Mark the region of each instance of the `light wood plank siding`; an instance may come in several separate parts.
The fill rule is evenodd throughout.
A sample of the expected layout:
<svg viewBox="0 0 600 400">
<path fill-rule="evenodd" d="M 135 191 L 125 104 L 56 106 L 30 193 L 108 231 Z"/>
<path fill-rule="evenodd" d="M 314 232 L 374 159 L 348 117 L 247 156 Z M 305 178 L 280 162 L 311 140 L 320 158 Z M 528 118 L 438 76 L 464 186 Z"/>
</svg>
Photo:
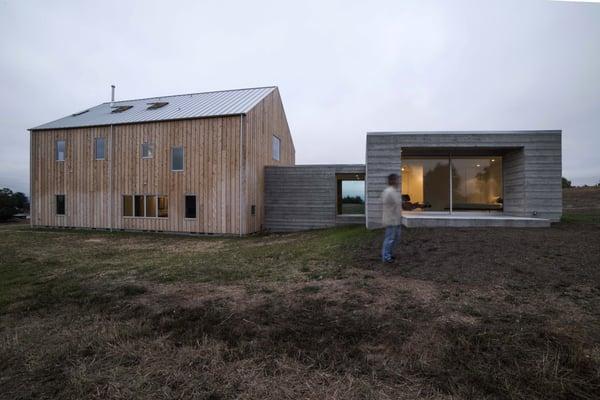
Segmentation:
<svg viewBox="0 0 600 400">
<path fill-rule="evenodd" d="M 264 170 L 266 166 L 289 166 L 295 164 L 295 149 L 283 106 L 278 90 L 274 90 L 244 117 L 244 129 L 243 134 L 246 151 L 244 155 L 245 173 L 244 187 L 245 197 L 243 208 L 247 211 L 244 228 L 244 233 L 260 232 L 263 228 L 265 211 L 264 206 L 264 194 L 265 190 L 264 177 Z M 280 140 L 280 161 L 274 160 L 272 152 L 272 135 L 277 136 Z M 255 205 L 255 216 L 250 213 L 252 205 Z"/>
<path fill-rule="evenodd" d="M 294 148 L 279 94 L 276 89 L 252 109 L 248 116 L 231 116 L 70 129 L 31 131 L 31 195 L 32 199 L 31 222 L 32 226 L 47 226 L 226 234 L 243 234 L 260 231 L 263 221 L 264 166 L 273 164 L 290 165 L 294 163 Z M 166 195 L 169 199 L 169 218 L 122 217 L 123 195 Z M 171 171 L 171 147 L 184 147 L 184 171 Z M 197 219 L 185 219 L 185 194 L 195 195 L 197 200 Z M 94 137 L 106 137 L 106 160 L 94 160 Z M 271 158 L 271 134 L 277 134 L 281 140 L 281 159 L 278 163 Z M 55 140 L 66 140 L 66 158 L 64 162 L 55 161 Z M 57 216 L 55 210 L 55 197 L 58 193 L 66 195 L 66 216 Z M 142 159 L 141 148 L 143 142 L 154 143 L 154 158 Z M 256 204 L 256 216 L 250 216 L 250 204 Z"/>
</svg>

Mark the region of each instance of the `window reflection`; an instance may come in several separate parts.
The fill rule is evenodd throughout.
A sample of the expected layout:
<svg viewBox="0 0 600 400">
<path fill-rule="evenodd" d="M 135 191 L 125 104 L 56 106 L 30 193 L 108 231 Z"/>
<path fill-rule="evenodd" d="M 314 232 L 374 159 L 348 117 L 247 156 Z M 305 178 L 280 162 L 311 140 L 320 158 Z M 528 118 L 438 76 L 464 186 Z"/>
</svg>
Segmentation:
<svg viewBox="0 0 600 400">
<path fill-rule="evenodd" d="M 503 206 L 502 189 L 502 159 L 499 157 L 487 157 L 483 158 L 452 158 L 453 174 L 453 186 L 452 190 L 453 210 L 459 211 L 463 210 L 502 210 Z"/>
<path fill-rule="evenodd" d="M 416 158 L 408 157 L 402 159 L 402 183 L 403 209 L 409 211 L 450 211 L 450 192 L 452 192 L 452 211 L 489 211 L 496 210 L 501 211 L 503 207 L 502 158 L 498 156 L 487 157 L 448 157 L 442 158 L 428 157 Z M 453 182 L 450 190 L 450 178 Z"/>
<path fill-rule="evenodd" d="M 440 211 L 449 210 L 450 204 L 449 195 L 450 191 L 449 178 L 449 160 L 446 158 L 433 158 L 411 159 L 407 158 L 402 160 L 402 183 L 403 209 L 408 211 L 415 210 L 421 210 Z"/>
</svg>

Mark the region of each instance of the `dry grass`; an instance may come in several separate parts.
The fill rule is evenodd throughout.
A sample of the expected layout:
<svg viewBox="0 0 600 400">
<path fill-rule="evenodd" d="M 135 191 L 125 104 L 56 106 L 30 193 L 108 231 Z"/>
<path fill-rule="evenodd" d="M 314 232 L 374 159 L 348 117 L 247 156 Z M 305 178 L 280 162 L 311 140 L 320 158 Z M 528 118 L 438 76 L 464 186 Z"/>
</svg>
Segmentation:
<svg viewBox="0 0 600 400">
<path fill-rule="evenodd" d="M 600 224 L 571 222 L 542 230 L 428 229 L 404 231 L 397 265 L 383 266 L 376 260 L 382 233 L 353 228 L 236 239 L 30 229 L 20 225 L 0 226 L 0 398 L 196 399 L 475 399 L 594 399 L 600 391 Z"/>
</svg>

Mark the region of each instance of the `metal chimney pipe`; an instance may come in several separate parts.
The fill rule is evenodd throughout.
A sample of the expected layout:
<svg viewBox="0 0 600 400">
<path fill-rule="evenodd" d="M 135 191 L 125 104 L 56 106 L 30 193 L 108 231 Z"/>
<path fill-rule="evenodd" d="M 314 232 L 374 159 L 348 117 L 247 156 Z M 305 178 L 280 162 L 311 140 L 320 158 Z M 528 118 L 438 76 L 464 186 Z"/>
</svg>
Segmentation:
<svg viewBox="0 0 600 400">
<path fill-rule="evenodd" d="M 115 100 L 115 85 L 111 85 L 111 105 L 112 107 Z"/>
</svg>

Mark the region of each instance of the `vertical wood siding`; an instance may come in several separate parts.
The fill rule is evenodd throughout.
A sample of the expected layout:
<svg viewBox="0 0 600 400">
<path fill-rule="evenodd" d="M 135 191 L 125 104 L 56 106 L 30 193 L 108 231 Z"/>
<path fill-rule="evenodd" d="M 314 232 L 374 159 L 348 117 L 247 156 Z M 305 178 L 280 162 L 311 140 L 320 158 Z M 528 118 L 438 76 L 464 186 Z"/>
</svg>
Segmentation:
<svg viewBox="0 0 600 400">
<path fill-rule="evenodd" d="M 35 131 L 31 133 L 32 159 L 32 225 L 165 231 L 230 234 L 240 233 L 239 198 L 239 116 L 190 120 L 171 121 L 92 128 L 71 129 L 51 131 Z M 169 218 L 122 217 L 123 195 L 150 195 L 166 195 L 169 199 Z M 171 147 L 184 147 L 184 171 L 171 171 Z M 197 195 L 197 219 L 184 219 L 185 194 Z M 94 160 L 94 137 L 106 137 L 106 160 Z M 55 194 L 66 194 L 66 216 L 57 216 L 55 210 Z M 55 140 L 66 140 L 66 158 L 65 162 L 55 161 Z M 154 157 L 142 160 L 141 146 L 144 142 L 154 143 Z"/>
<path fill-rule="evenodd" d="M 270 94 L 244 117 L 244 126 L 243 135 L 245 146 L 243 161 L 245 166 L 244 183 L 244 202 L 242 206 L 245 214 L 243 231 L 247 234 L 263 230 L 265 212 L 264 199 L 265 186 L 264 181 L 265 166 L 289 166 L 295 164 L 295 150 L 279 92 L 275 90 Z M 277 136 L 280 140 L 280 161 L 274 160 L 272 152 L 272 135 Z M 255 205 L 255 216 L 251 214 L 251 205 Z"/>
<path fill-rule="evenodd" d="M 245 234 L 259 231 L 263 224 L 264 165 L 294 165 L 294 147 L 279 94 L 276 89 L 245 116 L 233 116 L 187 120 L 167 121 L 99 127 L 38 131 L 31 131 L 31 194 L 32 200 L 31 223 L 35 226 L 49 226 L 228 234 Z M 169 218 L 122 217 L 123 195 L 167 195 L 169 200 Z M 184 147 L 184 171 L 171 171 L 171 147 Z M 185 219 L 185 195 L 195 195 L 197 202 L 197 219 Z M 105 160 L 95 160 L 94 141 L 95 137 L 104 137 L 106 141 Z M 272 160 L 271 137 L 274 133 L 281 139 L 281 156 L 279 162 Z M 66 140 L 66 158 L 64 162 L 55 161 L 55 140 Z M 55 197 L 58 193 L 66 195 L 66 216 L 57 216 L 55 210 Z M 143 142 L 154 143 L 154 157 L 149 159 L 142 159 L 141 148 Z M 250 207 L 256 205 L 256 215 L 251 216 Z M 243 123 L 243 134 L 239 136 Z"/>
</svg>

